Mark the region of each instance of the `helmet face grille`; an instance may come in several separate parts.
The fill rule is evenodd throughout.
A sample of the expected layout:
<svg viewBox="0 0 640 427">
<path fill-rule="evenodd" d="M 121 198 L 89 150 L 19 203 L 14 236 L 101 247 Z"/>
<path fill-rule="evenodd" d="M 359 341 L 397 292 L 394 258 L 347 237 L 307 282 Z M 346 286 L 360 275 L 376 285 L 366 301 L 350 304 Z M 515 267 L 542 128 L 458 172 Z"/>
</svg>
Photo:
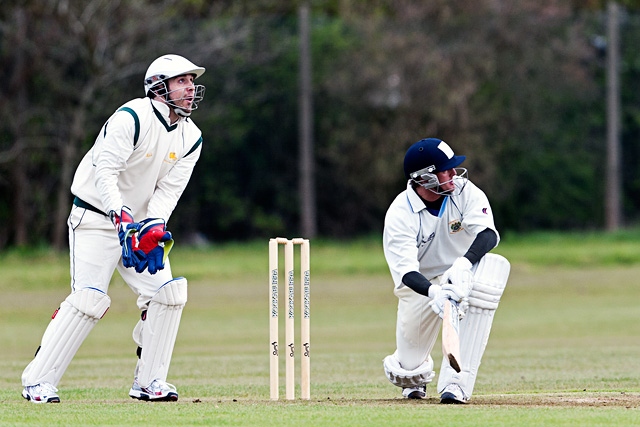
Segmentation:
<svg viewBox="0 0 640 427">
<path fill-rule="evenodd" d="M 437 176 L 433 173 L 427 172 L 426 169 L 411 174 L 411 179 L 415 184 L 431 191 L 436 194 L 450 196 L 455 196 L 461 194 L 465 187 L 468 181 L 468 172 L 466 168 L 454 168 L 456 172 L 452 178 L 444 182 L 440 182 Z M 454 188 L 446 191 L 441 189 L 442 186 L 449 183 L 453 183 Z"/>
<path fill-rule="evenodd" d="M 431 173 L 439 172 L 458 167 L 467 157 L 455 155 L 453 151 L 447 143 L 437 138 L 427 138 L 419 141 L 414 144 L 407 150 L 404 160 L 404 168 L 405 176 L 410 180 L 413 173 L 420 172 L 428 168 L 432 168 Z"/>
<path fill-rule="evenodd" d="M 156 93 L 161 96 L 165 98 L 167 104 L 180 116 L 185 117 L 189 117 L 191 113 L 198 108 L 199 102 L 203 100 L 205 91 L 205 85 L 195 85 L 193 93 L 191 100 L 191 105 L 189 109 L 186 109 L 176 104 L 180 101 L 182 101 L 187 98 L 183 97 L 174 99 L 170 99 L 170 93 L 181 91 L 182 89 L 171 91 L 167 91 L 165 82 L 163 86 L 165 92 L 163 95 L 159 89 Z"/>
<path fill-rule="evenodd" d="M 437 177 L 434 172 L 436 167 L 432 165 L 418 171 L 414 172 L 410 174 L 410 179 L 417 184 L 427 189 L 432 188 L 439 186 L 439 181 Z"/>
</svg>

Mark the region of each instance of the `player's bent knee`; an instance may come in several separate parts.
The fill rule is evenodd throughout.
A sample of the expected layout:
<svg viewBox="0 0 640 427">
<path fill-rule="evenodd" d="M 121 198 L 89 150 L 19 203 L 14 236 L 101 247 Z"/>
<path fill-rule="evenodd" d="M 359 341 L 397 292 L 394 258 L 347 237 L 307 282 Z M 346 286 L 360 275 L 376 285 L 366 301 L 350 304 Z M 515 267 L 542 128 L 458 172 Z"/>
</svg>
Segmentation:
<svg viewBox="0 0 640 427">
<path fill-rule="evenodd" d="M 391 383 L 399 387 L 405 388 L 422 386 L 431 382 L 435 376 L 435 372 L 433 371 L 434 363 L 430 355 L 428 357 L 418 368 L 410 371 L 402 368 L 396 356 L 396 352 L 394 354 L 387 356 L 383 361 L 384 372 Z"/>
<path fill-rule="evenodd" d="M 182 306 L 186 304 L 187 300 L 187 280 L 183 277 L 179 277 L 164 284 L 153 297 L 151 301 L 164 305 L 171 306 Z"/>
<path fill-rule="evenodd" d="M 71 293 L 64 301 L 69 304 L 81 313 L 91 318 L 98 320 L 104 316 L 110 306 L 110 298 L 102 291 L 92 288 L 84 288 Z"/>
</svg>

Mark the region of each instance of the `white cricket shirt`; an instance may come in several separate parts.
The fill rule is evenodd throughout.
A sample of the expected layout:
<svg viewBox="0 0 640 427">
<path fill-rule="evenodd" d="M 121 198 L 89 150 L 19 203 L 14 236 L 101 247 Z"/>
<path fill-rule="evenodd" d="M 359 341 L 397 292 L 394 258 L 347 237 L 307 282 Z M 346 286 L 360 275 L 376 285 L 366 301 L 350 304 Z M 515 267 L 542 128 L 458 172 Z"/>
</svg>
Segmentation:
<svg viewBox="0 0 640 427">
<path fill-rule="evenodd" d="M 476 235 L 487 228 L 494 230 L 499 243 L 500 237 L 495 227 L 492 212 L 487 198 L 483 191 L 468 180 L 460 195 L 445 196 L 438 217 L 428 212 L 424 203 L 408 182 L 406 190 L 399 194 L 391 204 L 386 214 L 383 235 L 384 252 L 396 289 L 403 286 L 402 279 L 405 274 L 412 271 L 420 271 L 429 281 L 443 273 L 454 263 L 455 259 L 465 254 L 475 239 Z M 459 186 L 463 178 L 455 177 L 456 182 Z"/>
<path fill-rule="evenodd" d="M 170 110 L 166 104 L 146 98 L 138 98 L 123 104 L 105 123 L 91 148 L 81 161 L 76 171 L 71 188 L 71 193 L 105 213 L 115 210 L 118 214 L 123 206 L 129 206 L 135 219 L 139 221 L 148 218 L 162 218 L 167 222 L 189 180 L 202 148 L 202 133 L 190 118 L 181 118 L 172 125 L 169 119 Z"/>
</svg>

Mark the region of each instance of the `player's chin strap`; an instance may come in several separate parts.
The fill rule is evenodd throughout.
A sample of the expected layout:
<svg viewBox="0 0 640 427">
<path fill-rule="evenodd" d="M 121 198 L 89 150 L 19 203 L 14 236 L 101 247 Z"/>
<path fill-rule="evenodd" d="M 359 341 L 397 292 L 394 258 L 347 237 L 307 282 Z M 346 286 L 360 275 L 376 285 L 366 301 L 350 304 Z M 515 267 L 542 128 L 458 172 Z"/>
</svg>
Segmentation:
<svg viewBox="0 0 640 427">
<path fill-rule="evenodd" d="M 510 271 L 510 265 L 507 259 L 497 254 L 488 253 L 473 267 L 474 273 L 473 285 L 469 298 L 469 308 L 467 314 L 459 323 L 461 365 L 462 371 L 458 373 L 450 367 L 447 360 L 443 359 L 440 375 L 438 381 L 438 393 L 442 392 L 446 386 L 452 383 L 459 384 L 468 400 L 471 396 L 475 383 L 479 366 L 488 341 L 494 315 L 506 285 Z"/>
<path fill-rule="evenodd" d="M 135 370 L 139 385 L 144 388 L 149 386 L 155 379 L 166 380 L 183 309 L 187 301 L 187 280 L 181 276 L 164 284 L 152 298 L 146 312 L 136 326 L 133 333 L 133 339 L 139 347 L 138 352 L 139 360 Z"/>
<path fill-rule="evenodd" d="M 173 110 L 178 116 L 185 118 L 190 117 L 191 113 L 191 111 L 188 111 L 178 107 L 174 107 Z"/>
<path fill-rule="evenodd" d="M 390 382 L 398 387 L 407 388 L 423 386 L 431 382 L 435 376 L 435 372 L 433 371 L 434 363 L 430 355 L 428 357 L 418 368 L 410 371 L 402 368 L 397 358 L 396 353 L 388 356 L 383 360 L 383 367 L 386 375 Z"/>
</svg>

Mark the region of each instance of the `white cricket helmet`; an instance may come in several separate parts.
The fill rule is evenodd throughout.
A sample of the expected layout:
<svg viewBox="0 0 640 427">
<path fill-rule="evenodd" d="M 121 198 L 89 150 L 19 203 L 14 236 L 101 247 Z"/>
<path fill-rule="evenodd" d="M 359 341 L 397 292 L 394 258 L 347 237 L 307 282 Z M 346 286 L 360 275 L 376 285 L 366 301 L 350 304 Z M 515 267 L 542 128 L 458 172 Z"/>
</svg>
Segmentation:
<svg viewBox="0 0 640 427">
<path fill-rule="evenodd" d="M 205 68 L 197 66 L 185 58 L 181 56 L 173 54 L 167 54 L 158 58 L 151 63 L 146 72 L 144 80 L 144 84 L 145 96 L 162 96 L 178 115 L 188 117 L 193 110 L 197 109 L 199 102 L 203 99 L 205 90 L 204 85 L 195 85 L 194 98 L 192 103 L 191 110 L 187 111 L 175 105 L 169 98 L 169 92 L 166 83 L 167 80 L 182 75 L 194 75 L 196 79 L 205 73 Z"/>
</svg>

